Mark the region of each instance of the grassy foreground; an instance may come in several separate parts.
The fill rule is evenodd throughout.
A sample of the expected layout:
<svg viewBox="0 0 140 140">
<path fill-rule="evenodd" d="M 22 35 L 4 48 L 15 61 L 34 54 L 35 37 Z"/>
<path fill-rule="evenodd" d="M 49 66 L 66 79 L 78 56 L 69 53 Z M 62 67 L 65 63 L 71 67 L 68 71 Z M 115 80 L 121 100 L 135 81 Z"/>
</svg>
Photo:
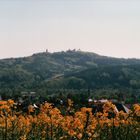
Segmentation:
<svg viewBox="0 0 140 140">
<path fill-rule="evenodd" d="M 17 107 L 12 99 L 7 101 L 0 101 L 0 140 L 140 140 L 140 105 L 134 105 L 129 114 L 122 112 L 116 112 L 115 107 L 112 103 L 108 102 L 103 105 L 103 113 L 99 112 L 95 114 L 92 113 L 92 109 L 84 107 L 77 111 L 74 110 L 72 101 L 68 99 L 68 107 L 62 114 L 60 110 L 51 104 L 46 102 L 40 105 L 39 109 L 35 109 L 32 105 L 28 107 L 28 111 L 23 113 L 23 112 L 17 110 Z"/>
</svg>

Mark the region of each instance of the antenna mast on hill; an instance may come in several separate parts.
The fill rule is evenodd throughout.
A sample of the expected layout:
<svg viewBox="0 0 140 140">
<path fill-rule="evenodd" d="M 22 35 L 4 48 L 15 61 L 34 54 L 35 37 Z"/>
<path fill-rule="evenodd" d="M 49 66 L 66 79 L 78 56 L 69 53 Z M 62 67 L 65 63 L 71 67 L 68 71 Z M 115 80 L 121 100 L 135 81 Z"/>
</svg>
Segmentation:
<svg viewBox="0 0 140 140">
<path fill-rule="evenodd" d="M 46 51 L 47 54 L 49 52 L 47 48 Z"/>
</svg>

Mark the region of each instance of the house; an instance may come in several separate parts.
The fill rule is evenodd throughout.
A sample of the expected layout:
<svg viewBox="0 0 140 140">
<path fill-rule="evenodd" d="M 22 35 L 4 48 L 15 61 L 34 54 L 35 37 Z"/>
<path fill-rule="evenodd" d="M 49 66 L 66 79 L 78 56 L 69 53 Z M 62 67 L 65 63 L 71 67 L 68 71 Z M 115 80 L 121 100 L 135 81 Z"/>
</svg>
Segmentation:
<svg viewBox="0 0 140 140">
<path fill-rule="evenodd" d="M 120 103 L 116 103 L 114 104 L 116 107 L 118 112 L 121 111 L 126 112 L 124 113 L 129 113 L 129 108 L 127 108 L 124 104 Z"/>
<path fill-rule="evenodd" d="M 94 102 L 91 102 L 91 99 L 89 103 L 90 103 L 89 106 L 90 107 L 91 107 L 93 111 L 92 110 L 93 114 L 94 114 L 98 112 L 103 112 L 103 105 L 110 100 L 105 99 L 102 99 L 100 100 L 94 100 Z M 129 113 L 129 108 L 122 103 L 120 103 L 116 100 L 112 100 L 115 102 L 111 102 L 117 107 L 115 108 L 116 112 L 118 112 L 122 111 L 126 113 Z"/>
</svg>

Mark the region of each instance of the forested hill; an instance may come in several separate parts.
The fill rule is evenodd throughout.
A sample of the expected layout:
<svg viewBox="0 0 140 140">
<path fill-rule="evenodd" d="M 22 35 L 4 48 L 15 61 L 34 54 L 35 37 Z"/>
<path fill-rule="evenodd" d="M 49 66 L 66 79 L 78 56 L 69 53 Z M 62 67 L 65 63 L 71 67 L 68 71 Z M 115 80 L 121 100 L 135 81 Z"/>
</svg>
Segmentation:
<svg viewBox="0 0 140 140">
<path fill-rule="evenodd" d="M 56 88 L 60 88 L 73 89 L 103 89 L 107 88 L 118 89 L 136 89 L 136 90 L 140 89 L 140 65 L 129 65 L 125 66 L 121 65 L 115 66 L 101 66 L 93 68 L 88 69 L 80 72 L 72 73 L 74 74 L 65 75 L 65 77 L 63 78 L 58 78 L 54 80 L 48 81 L 48 87 L 52 86 L 53 88 L 54 84 Z"/>
<path fill-rule="evenodd" d="M 78 77 L 79 79 L 83 79 L 86 83 L 90 82 L 94 83 L 94 81 L 92 81 L 90 73 L 92 73 L 92 70 L 89 70 L 94 68 L 96 72 L 97 79 L 96 79 L 98 82 L 98 72 L 99 74 L 103 70 L 103 66 L 105 66 L 107 70 L 109 66 L 109 73 L 113 73 L 113 75 L 118 74 L 119 74 L 119 70 L 120 67 L 126 67 L 130 65 L 133 68 L 128 71 L 130 73 L 132 72 L 134 77 L 133 76 L 131 83 L 135 82 L 135 77 L 139 76 L 139 72 L 138 74 L 139 69 L 135 72 L 133 73 L 134 68 L 133 67 L 134 64 L 136 68 L 140 65 L 140 60 L 138 59 L 121 59 L 103 56 L 93 53 L 89 52 L 85 52 L 72 50 L 67 50 L 69 51 L 63 52 L 65 51 L 52 53 L 46 52 L 42 53 L 34 54 L 32 56 L 21 58 L 14 58 L 4 59 L 0 60 L 0 92 L 6 92 L 12 89 L 12 90 L 16 91 L 17 89 L 20 91 L 30 89 L 35 90 L 39 88 L 45 88 L 43 87 L 49 88 L 48 85 L 52 86 L 49 86 L 55 88 L 55 82 L 58 78 L 61 82 L 66 78 L 62 78 L 65 77 L 74 73 L 73 77 Z M 106 72 L 102 74 L 105 76 L 109 76 L 111 74 L 106 74 Z M 126 75 L 127 71 L 125 68 L 124 68 L 125 73 Z M 120 75 L 119 75 L 119 78 L 125 78 Z M 113 80 L 111 76 L 110 77 L 109 81 Z M 79 75 L 75 75 L 76 72 Z M 83 76 L 83 72 L 84 70 L 84 74 Z M 73 88 L 72 85 L 71 88 Z M 101 69 L 99 68 L 102 67 Z M 51 84 L 50 83 L 51 80 Z"/>
</svg>

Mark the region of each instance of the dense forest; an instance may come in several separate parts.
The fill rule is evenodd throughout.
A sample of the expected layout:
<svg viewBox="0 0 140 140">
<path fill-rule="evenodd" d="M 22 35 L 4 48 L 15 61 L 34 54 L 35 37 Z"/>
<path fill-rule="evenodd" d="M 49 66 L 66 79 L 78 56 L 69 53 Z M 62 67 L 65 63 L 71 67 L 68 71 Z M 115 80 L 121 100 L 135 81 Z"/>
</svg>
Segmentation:
<svg viewBox="0 0 140 140">
<path fill-rule="evenodd" d="M 51 94 L 56 92 L 56 90 L 60 91 L 69 90 L 74 90 L 87 91 L 87 93 L 90 91 L 94 91 L 94 93 L 104 91 L 108 92 L 112 91 L 114 93 L 117 89 L 118 93 L 124 93 L 128 94 L 133 93 L 139 96 L 140 86 L 140 59 L 131 59 L 115 58 L 103 56 L 93 53 L 89 52 L 85 52 L 73 50 L 66 51 L 58 52 L 51 53 L 47 51 L 42 53 L 34 54 L 28 57 L 18 58 L 0 59 L 0 94 L 3 96 L 10 96 L 14 94 L 19 94 L 24 91 L 28 91 L 29 92 L 33 91 L 42 94 Z"/>
</svg>

